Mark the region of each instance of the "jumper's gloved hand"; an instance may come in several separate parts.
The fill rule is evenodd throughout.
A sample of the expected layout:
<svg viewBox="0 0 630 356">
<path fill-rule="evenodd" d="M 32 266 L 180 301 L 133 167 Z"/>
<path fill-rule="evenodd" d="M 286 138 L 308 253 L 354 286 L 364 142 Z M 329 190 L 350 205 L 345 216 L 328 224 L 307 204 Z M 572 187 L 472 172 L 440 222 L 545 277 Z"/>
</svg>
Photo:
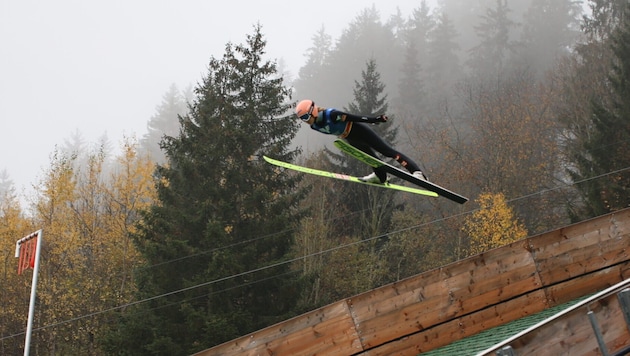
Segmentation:
<svg viewBox="0 0 630 356">
<path fill-rule="evenodd" d="M 376 123 L 385 122 L 386 122 L 388 121 L 388 117 L 385 115 L 380 115 L 376 117 Z"/>
</svg>

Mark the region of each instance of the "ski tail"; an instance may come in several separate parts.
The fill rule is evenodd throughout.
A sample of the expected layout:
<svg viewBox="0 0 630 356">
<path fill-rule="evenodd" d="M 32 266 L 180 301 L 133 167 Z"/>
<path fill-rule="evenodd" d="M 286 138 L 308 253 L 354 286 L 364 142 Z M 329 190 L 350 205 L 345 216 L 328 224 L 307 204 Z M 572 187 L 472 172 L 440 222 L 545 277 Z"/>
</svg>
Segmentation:
<svg viewBox="0 0 630 356">
<path fill-rule="evenodd" d="M 374 168 L 382 168 L 388 173 L 428 190 L 435 192 L 441 196 L 460 204 L 465 204 L 468 200 L 468 198 L 428 181 L 417 178 L 409 173 L 370 155 L 362 151 L 343 140 L 337 139 L 333 144 L 342 151 L 355 158 Z"/>
</svg>

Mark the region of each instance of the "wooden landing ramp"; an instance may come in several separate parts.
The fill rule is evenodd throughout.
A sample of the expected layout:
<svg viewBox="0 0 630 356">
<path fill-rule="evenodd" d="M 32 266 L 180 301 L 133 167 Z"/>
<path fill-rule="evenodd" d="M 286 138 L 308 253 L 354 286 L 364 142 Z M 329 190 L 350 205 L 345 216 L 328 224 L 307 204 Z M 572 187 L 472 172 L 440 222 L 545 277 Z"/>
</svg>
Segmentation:
<svg viewBox="0 0 630 356">
<path fill-rule="evenodd" d="M 483 331 L 586 295 L 601 291 L 630 277 L 630 208 L 519 241 L 373 290 L 332 304 L 198 353 L 197 356 L 224 355 L 414 355 L 429 351 Z"/>
</svg>

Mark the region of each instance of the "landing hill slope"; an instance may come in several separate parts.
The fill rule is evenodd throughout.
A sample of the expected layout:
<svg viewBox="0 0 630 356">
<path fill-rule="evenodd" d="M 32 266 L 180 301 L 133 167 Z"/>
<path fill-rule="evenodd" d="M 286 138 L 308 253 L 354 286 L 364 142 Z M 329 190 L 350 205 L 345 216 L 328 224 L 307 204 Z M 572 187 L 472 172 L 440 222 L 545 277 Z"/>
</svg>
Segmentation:
<svg viewBox="0 0 630 356">
<path fill-rule="evenodd" d="M 606 289 L 630 277 L 630 208 L 525 239 L 337 302 L 198 353 L 197 356 L 226 355 L 415 355 L 434 350 L 452 343 Z"/>
</svg>

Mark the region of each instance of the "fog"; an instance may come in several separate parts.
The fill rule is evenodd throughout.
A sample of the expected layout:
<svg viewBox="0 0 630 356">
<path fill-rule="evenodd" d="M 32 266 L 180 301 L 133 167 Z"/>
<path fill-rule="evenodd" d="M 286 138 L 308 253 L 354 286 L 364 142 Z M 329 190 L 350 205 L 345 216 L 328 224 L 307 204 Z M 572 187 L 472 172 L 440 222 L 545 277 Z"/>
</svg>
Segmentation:
<svg viewBox="0 0 630 356">
<path fill-rule="evenodd" d="M 337 38 L 347 24 L 363 9 L 373 4 L 360 0 L 340 1 L 324 0 L 315 2 L 281 0 L 264 2 L 242 1 L 215 2 L 199 0 L 167 1 L 124 1 L 88 2 L 77 0 L 43 1 L 26 0 L 22 1 L 3 1 L 0 6 L 0 180 L 11 180 L 18 194 L 29 194 L 32 186 L 38 183 L 49 165 L 51 154 L 73 136 L 81 136 L 86 143 L 95 144 L 106 137 L 112 147 L 117 148 L 124 136 L 141 138 L 146 131 L 146 125 L 171 83 L 183 88 L 197 83 L 207 72 L 207 63 L 212 56 L 220 58 L 227 42 L 242 43 L 258 22 L 266 38 L 269 59 L 278 60 L 294 76 L 305 61 L 304 53 L 312 44 L 311 38 L 322 26 L 333 38 Z M 419 2 L 410 0 L 389 0 L 374 3 L 384 21 L 398 10 L 408 15 Z"/>
<path fill-rule="evenodd" d="M 359 79 L 368 59 L 375 59 L 390 101 L 398 101 L 397 110 L 418 121 L 424 116 L 442 117 L 443 101 L 456 108 L 451 88 L 466 75 L 467 57 L 479 43 L 478 26 L 499 3 L 494 0 L 426 0 L 431 16 L 414 19 L 423 2 L 416 0 L 400 0 L 369 2 L 358 0 L 336 2 L 325 0 L 317 2 L 279 0 L 264 2 L 245 1 L 213 2 L 200 0 L 166 1 L 125 1 L 91 2 L 61 0 L 53 3 L 26 0 L 13 2 L 5 1 L 0 8 L 0 188 L 11 182 L 18 195 L 28 196 L 48 169 L 55 148 L 80 141 L 91 149 L 106 141 L 109 149 L 116 150 L 125 137 L 142 138 L 147 132 L 147 126 L 172 84 L 182 90 L 195 86 L 207 73 L 207 64 L 211 57 L 222 58 L 227 43 L 242 44 L 258 23 L 267 42 L 267 59 L 276 61 L 295 93 L 294 101 L 307 96 L 321 105 L 341 108 L 352 100 L 354 82 Z M 534 71 L 548 69 L 553 60 L 574 43 L 580 13 L 566 9 L 536 10 L 550 17 L 539 24 L 528 12 L 532 4 L 544 4 L 531 0 L 509 1 L 510 41 L 504 51 L 516 49 L 515 59 Z M 417 57 L 423 73 L 423 93 L 404 99 L 399 87 L 406 50 L 402 43 L 421 40 L 427 36 L 417 33 L 408 39 L 400 27 L 371 26 L 374 9 L 380 22 L 396 24 L 395 15 L 416 31 L 440 23 L 449 23 L 440 30 L 453 36 L 445 40 L 433 39 L 444 48 L 427 50 L 427 42 L 422 53 L 443 53 L 435 58 Z M 330 39 L 328 54 L 334 53 L 328 65 L 310 64 L 319 73 L 316 80 L 306 80 L 298 74 L 309 65 L 307 56 L 322 29 Z M 305 153 L 319 149 L 325 139 L 302 128 L 297 138 Z M 468 74 L 482 73 L 484 67 L 495 67 L 496 63 L 486 55 L 495 49 L 478 50 L 477 63 Z M 530 38 L 529 46 L 515 45 L 524 33 Z M 450 53 L 457 57 L 448 69 Z M 407 108 L 399 100 L 407 100 Z"/>
</svg>

